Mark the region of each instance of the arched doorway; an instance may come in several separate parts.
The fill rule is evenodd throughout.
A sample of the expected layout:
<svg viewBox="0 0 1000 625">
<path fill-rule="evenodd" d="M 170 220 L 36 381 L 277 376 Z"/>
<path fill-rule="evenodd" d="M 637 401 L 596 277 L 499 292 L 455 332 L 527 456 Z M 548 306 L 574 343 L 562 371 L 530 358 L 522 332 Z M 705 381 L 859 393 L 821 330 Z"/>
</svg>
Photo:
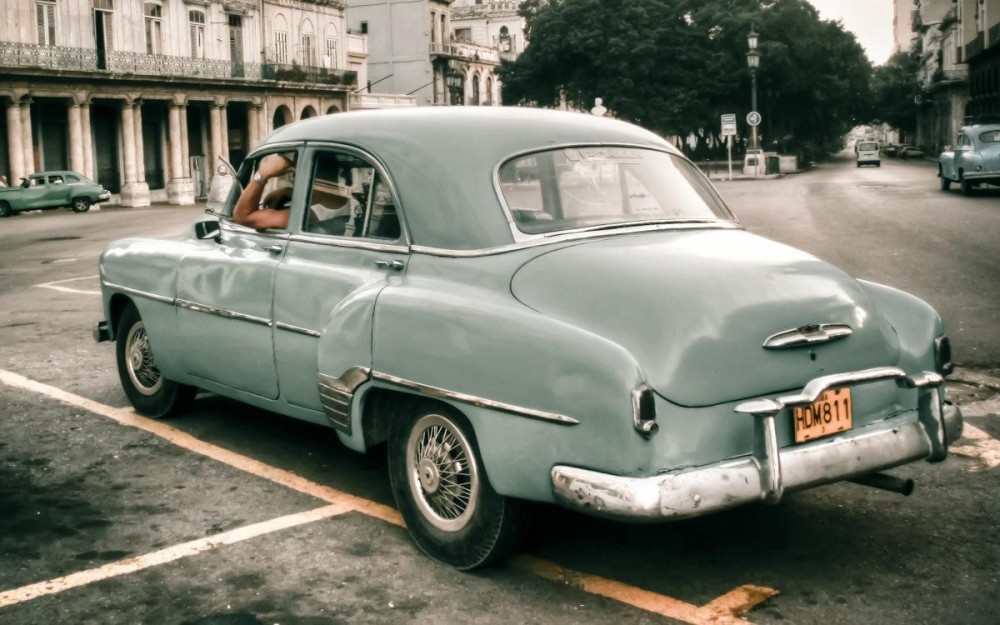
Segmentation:
<svg viewBox="0 0 1000 625">
<path fill-rule="evenodd" d="M 335 114 L 341 112 L 340 108 L 336 105 L 330 105 L 326 111 L 326 114 Z"/>
<path fill-rule="evenodd" d="M 280 105 L 275 111 L 273 118 L 272 128 L 276 129 L 289 123 L 294 120 L 293 119 L 291 112 L 286 105 Z"/>
<path fill-rule="evenodd" d="M 306 105 L 308 106 L 304 107 L 300 116 L 300 120 L 307 119 L 316 116 L 317 114 L 316 110 L 310 105 Z"/>
</svg>

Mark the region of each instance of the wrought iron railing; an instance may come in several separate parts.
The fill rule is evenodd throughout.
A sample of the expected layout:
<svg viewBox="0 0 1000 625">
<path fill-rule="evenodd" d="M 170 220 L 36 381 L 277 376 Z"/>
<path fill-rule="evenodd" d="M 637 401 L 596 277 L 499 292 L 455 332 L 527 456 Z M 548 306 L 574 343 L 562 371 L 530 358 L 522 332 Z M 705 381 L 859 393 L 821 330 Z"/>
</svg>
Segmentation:
<svg viewBox="0 0 1000 625">
<path fill-rule="evenodd" d="M 265 63 L 263 67 L 263 78 L 282 81 L 325 84 L 334 85 L 343 85 L 351 87 L 357 87 L 357 72 L 352 70 L 345 70 L 321 67 L 303 66 L 296 64 L 279 64 Z"/>
<path fill-rule="evenodd" d="M 148 54 L 122 51 L 113 51 L 108 54 L 108 71 L 141 75 L 154 75 L 185 76 L 216 79 L 236 78 L 258 80 L 262 78 L 261 65 L 256 63 L 234 62 L 218 60 Z"/>
<path fill-rule="evenodd" d="M 500 54 L 498 50 L 469 42 L 456 41 L 448 44 L 436 43 L 430 44 L 430 50 L 431 54 L 443 55 L 483 62 L 500 64 Z"/>
<path fill-rule="evenodd" d="M 7 67 L 41 68 L 46 69 L 92 71 L 97 70 L 97 54 L 96 49 L 30 45 L 16 42 L 0 41 L 0 66 Z"/>
</svg>

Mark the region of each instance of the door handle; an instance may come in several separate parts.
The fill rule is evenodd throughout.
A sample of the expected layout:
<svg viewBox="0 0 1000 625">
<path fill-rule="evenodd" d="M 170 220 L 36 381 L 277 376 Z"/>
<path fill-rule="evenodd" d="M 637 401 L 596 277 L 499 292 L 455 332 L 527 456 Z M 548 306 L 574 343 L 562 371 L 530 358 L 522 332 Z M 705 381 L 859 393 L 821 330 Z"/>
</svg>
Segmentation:
<svg viewBox="0 0 1000 625">
<path fill-rule="evenodd" d="M 267 252 L 273 255 L 279 255 L 283 250 L 285 246 L 279 245 L 270 245 L 265 248 Z"/>
<path fill-rule="evenodd" d="M 396 260 L 379 260 L 375 262 L 376 267 L 398 271 L 403 269 L 405 265 L 402 261 Z"/>
</svg>

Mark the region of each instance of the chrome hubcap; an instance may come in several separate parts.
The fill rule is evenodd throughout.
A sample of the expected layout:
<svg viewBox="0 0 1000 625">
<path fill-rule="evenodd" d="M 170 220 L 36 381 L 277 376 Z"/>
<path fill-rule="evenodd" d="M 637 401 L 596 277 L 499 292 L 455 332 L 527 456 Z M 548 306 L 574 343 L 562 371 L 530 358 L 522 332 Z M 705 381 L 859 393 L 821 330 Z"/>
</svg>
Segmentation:
<svg viewBox="0 0 1000 625">
<path fill-rule="evenodd" d="M 473 458 L 471 446 L 458 427 L 450 420 L 442 416 L 433 414 L 422 417 L 414 426 L 408 439 L 406 465 L 409 469 L 409 486 L 415 502 L 425 518 L 438 529 L 445 531 L 458 531 L 466 526 L 474 514 L 480 484 L 477 467 Z"/>
</svg>

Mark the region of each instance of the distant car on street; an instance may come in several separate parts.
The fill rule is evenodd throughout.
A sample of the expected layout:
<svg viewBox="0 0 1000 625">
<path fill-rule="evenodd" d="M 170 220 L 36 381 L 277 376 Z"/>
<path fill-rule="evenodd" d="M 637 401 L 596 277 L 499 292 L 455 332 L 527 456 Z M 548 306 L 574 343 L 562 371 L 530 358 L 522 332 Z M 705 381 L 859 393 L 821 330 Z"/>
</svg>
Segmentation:
<svg viewBox="0 0 1000 625">
<path fill-rule="evenodd" d="M 0 217 L 6 217 L 18 212 L 67 207 L 76 212 L 87 212 L 91 205 L 109 200 L 112 194 L 101 185 L 74 171 L 59 170 L 38 172 L 21 179 L 20 185 L 16 186 L 0 188 Z"/>
<path fill-rule="evenodd" d="M 939 158 L 939 168 L 938 173 L 941 183 L 941 189 L 947 191 L 953 182 L 959 183 L 962 194 L 968 195 L 981 183 L 1000 184 L 1000 122 L 990 124 L 976 124 L 963 127 L 958 134 L 955 146 L 942 152 Z"/>
<path fill-rule="evenodd" d="M 908 144 L 900 144 L 895 151 L 896 156 L 904 160 L 911 158 L 919 158 L 924 156 L 924 152 L 918 148 Z"/>
<path fill-rule="evenodd" d="M 856 147 L 857 157 L 857 167 L 864 165 L 874 165 L 879 168 L 881 163 L 880 156 L 879 143 L 872 141 L 864 141 L 858 143 Z"/>
</svg>

